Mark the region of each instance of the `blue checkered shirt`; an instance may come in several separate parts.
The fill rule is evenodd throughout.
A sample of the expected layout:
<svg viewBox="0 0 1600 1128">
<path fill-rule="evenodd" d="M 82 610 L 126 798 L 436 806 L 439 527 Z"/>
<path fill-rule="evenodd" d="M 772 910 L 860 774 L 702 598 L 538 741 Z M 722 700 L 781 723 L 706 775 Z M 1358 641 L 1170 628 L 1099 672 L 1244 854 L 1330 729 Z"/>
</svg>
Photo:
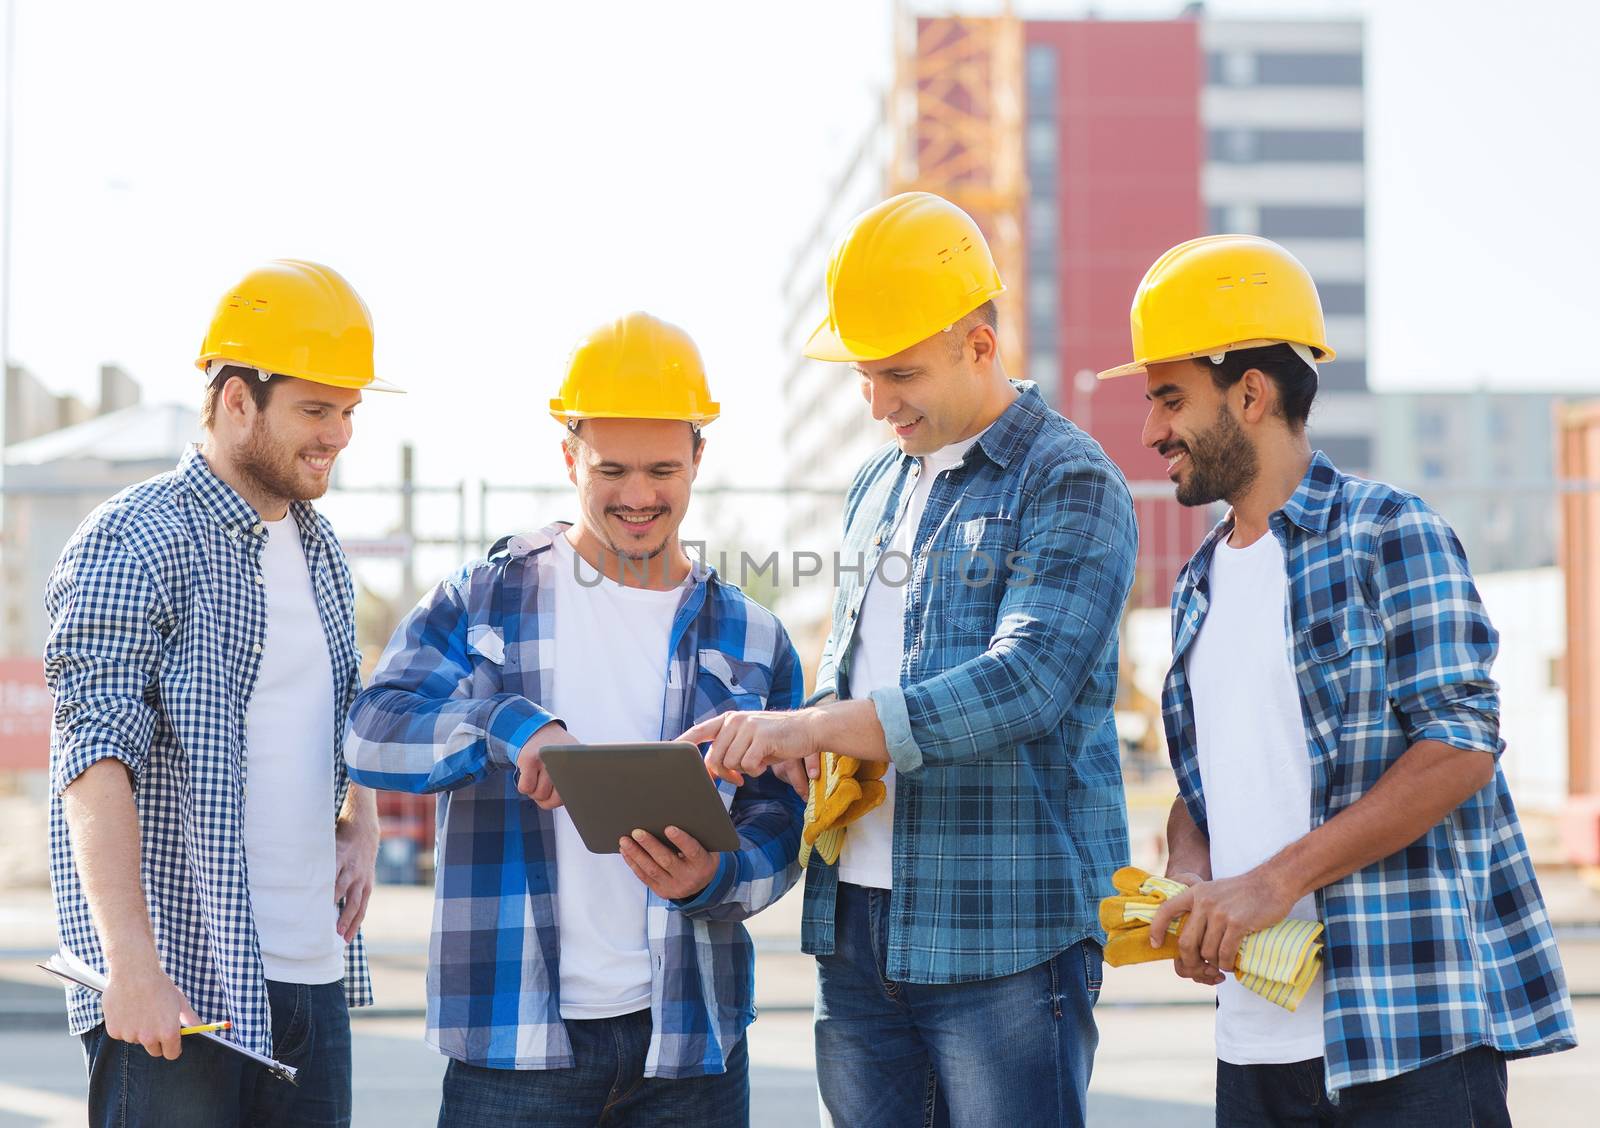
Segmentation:
<svg viewBox="0 0 1600 1128">
<path fill-rule="evenodd" d="M 507 1069 L 554 1069 L 575 1064 L 570 1041 L 560 1014 L 554 817 L 517 792 L 514 762 L 525 739 L 556 718 L 541 703 L 554 683 L 556 564 L 550 545 L 565 526 L 553 525 L 534 535 L 510 538 L 432 591 L 400 626 L 353 711 L 345 753 L 354 779 L 373 788 L 440 793 L 435 912 L 428 977 L 427 1041 L 442 1053 L 472 1065 Z M 647 890 L 646 928 L 652 963 L 652 1032 L 644 1075 L 671 1079 L 719 1073 L 753 1016 L 754 947 L 742 921 L 778 900 L 797 878 L 802 802 L 791 787 L 765 772 L 732 791 L 731 813 L 742 849 L 723 853 L 711 884 L 692 899 L 668 902 Z M 693 724 L 723 711 L 797 707 L 804 694 L 796 653 L 777 618 L 697 562 L 673 623 L 660 738 L 674 739 Z"/>
<path fill-rule="evenodd" d="M 270 1015 L 259 945 L 248 893 L 242 833 L 246 786 L 246 713 L 266 640 L 267 610 L 259 563 L 266 533 L 255 510 L 212 472 L 197 448 L 190 448 L 175 470 L 131 487 L 96 509 L 76 531 L 47 582 L 46 603 L 51 623 L 45 650 L 46 678 L 55 699 L 51 741 L 50 857 L 59 932 L 65 946 L 102 973 L 107 963 L 75 865 L 60 795 L 88 766 L 110 757 L 123 762 L 133 777 L 141 840 L 141 876 L 161 964 L 203 1019 L 234 1023 L 228 1037 L 257 1052 L 270 1053 Z M 326 768 L 335 811 L 341 809 L 349 782 L 341 755 L 345 717 L 359 686 L 352 583 L 342 551 L 328 523 L 306 502 L 289 507 L 300 533 L 334 673 L 334 738 Z M 360 937 L 346 948 L 345 987 L 350 1006 L 370 1005 L 372 994 Z M 97 994 L 74 986 L 67 995 L 70 1030 L 80 1034 L 104 1021 Z"/>
<path fill-rule="evenodd" d="M 1318 826 L 1362 798 L 1410 746 L 1425 739 L 1500 756 L 1498 689 L 1490 674 L 1499 639 L 1481 604 L 1462 547 L 1449 526 L 1420 499 L 1386 485 L 1343 475 L 1318 451 L 1295 494 L 1269 521 L 1286 554 L 1290 641 L 1312 768 L 1311 825 Z M 1317 891 L 1319 917 L 1325 925 L 1325 1056 L 1328 1088 L 1334 1090 L 1395 1076 L 1483 1044 L 1515 1057 L 1557 1051 L 1575 1045 L 1573 1018 L 1556 944 L 1505 778 L 1497 766 L 1493 780 L 1410 846 Z M 1215 546 L 1232 528 L 1231 517 L 1214 529 L 1178 578 L 1173 600 L 1174 656 L 1163 695 L 1165 728 L 1183 799 L 1200 830 L 1207 828 L 1186 656 L 1204 621 L 1209 599 L 1208 570 Z"/>
<path fill-rule="evenodd" d="M 906 591 L 900 685 L 870 692 L 896 769 L 886 976 L 897 981 L 938 984 L 995 978 L 1037 965 L 1084 937 L 1099 937 L 1097 898 L 1128 854 L 1126 813 L 1113 711 L 1118 665 L 1117 628 L 1133 576 L 1138 536 L 1130 493 L 1120 472 L 1091 437 L 1047 407 L 1034 384 L 1024 383 L 1014 403 L 932 487 L 918 528 Z M 868 578 L 876 572 L 920 463 L 890 444 L 861 468 L 847 495 L 839 588 L 818 678 L 817 697 L 833 691 L 848 699 L 851 648 Z M 817 955 L 833 952 L 838 869 L 814 855 L 807 872 L 803 948 Z M 897 580 L 906 570 L 905 561 L 883 561 L 883 574 Z"/>
</svg>

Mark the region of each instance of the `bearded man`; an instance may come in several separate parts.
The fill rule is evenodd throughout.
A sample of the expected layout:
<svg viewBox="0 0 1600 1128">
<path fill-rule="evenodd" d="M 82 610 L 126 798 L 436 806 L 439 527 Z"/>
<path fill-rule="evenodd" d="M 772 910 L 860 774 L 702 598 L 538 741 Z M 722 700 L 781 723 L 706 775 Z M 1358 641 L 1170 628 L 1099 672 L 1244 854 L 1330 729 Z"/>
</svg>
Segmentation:
<svg viewBox="0 0 1600 1128">
<path fill-rule="evenodd" d="M 249 273 L 222 296 L 196 363 L 208 376 L 202 419 L 206 440 L 185 453 L 177 468 L 121 492 L 90 515 L 68 543 L 47 584 L 46 674 L 55 702 L 51 747 L 51 865 L 59 931 L 66 948 L 108 979 L 103 996 L 81 987 L 68 993 L 69 1027 L 85 1043 L 91 1125 L 348 1125 L 351 1106 L 349 1006 L 370 1004 L 371 993 L 359 930 L 373 883 L 379 828 L 373 794 L 350 784 L 341 754 L 346 715 L 359 687 L 352 581 L 332 527 L 309 503 L 327 491 L 332 464 L 351 439 L 353 413 L 365 389 L 392 390 L 374 379 L 372 323 L 365 305 L 340 274 L 314 263 L 279 259 Z M 297 1068 L 297 1086 L 208 1040 L 180 1037 L 180 1024 L 231 1022 L 223 1038 Z"/>
<path fill-rule="evenodd" d="M 1158 941 L 1182 914 L 1177 974 L 1216 988 L 1216 1124 L 1369 1128 L 1405 1124 L 1509 1125 L 1506 1061 L 1573 1047 L 1573 1017 L 1558 950 L 1503 770 L 1499 691 L 1491 675 L 1499 638 L 1478 594 L 1464 549 L 1449 525 L 1417 495 L 1344 473 L 1310 443 L 1306 427 L 1323 363 L 1334 359 L 1313 277 L 1287 249 L 1254 235 L 1214 235 L 1175 246 L 1150 267 L 1134 298 L 1130 321 L 1134 360 L 1101 376 L 1144 375 L 1150 408 L 1141 439 L 1164 458 L 1180 504 L 1227 503 L 1228 511 L 1178 576 L 1172 602 L 1173 655 L 1162 699 L 1167 742 L 1180 793 L 1168 816 L 1169 875 L 1190 887 L 1157 910 L 1149 932 Z M 1235 972 L 1243 937 L 1288 918 L 1321 924 L 1322 968 L 1292 1011 L 1245 988 Z"/>
</svg>

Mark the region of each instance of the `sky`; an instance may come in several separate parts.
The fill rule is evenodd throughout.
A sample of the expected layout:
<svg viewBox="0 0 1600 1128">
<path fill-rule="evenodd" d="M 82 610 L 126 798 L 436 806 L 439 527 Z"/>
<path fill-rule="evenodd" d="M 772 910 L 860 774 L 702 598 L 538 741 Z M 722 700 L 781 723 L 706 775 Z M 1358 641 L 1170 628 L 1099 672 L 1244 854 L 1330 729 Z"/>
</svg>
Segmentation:
<svg viewBox="0 0 1600 1128">
<path fill-rule="evenodd" d="M 846 157 L 875 117 L 892 70 L 888 0 L 531 3 L 281 2 L 265 5 L 16 0 L 11 356 L 55 389 L 92 396 L 99 363 L 122 364 L 155 400 L 198 400 L 200 379 L 191 362 L 216 299 L 255 262 L 282 255 L 328 262 L 355 284 L 374 314 L 380 374 L 410 390 L 406 397 L 369 396 L 343 469 L 346 482 L 393 480 L 396 442 L 415 440 L 423 480 L 557 481 L 557 431 L 545 411 L 571 344 L 587 326 L 637 307 L 682 324 L 697 338 L 726 415 L 711 433 L 706 480 L 760 485 L 781 480 L 782 278 Z M 1599 6 L 1570 0 L 1212 2 L 1214 15 L 1361 15 L 1368 21 L 1370 368 L 1374 387 L 1600 389 L 1600 363 L 1585 345 L 1600 324 L 1593 264 L 1600 259 L 1595 112 L 1600 109 Z M 1091 7 L 1103 18 L 1171 17 L 1181 4 L 1107 0 Z M 1083 17 L 1091 4 L 1022 2 L 1025 17 Z"/>
</svg>

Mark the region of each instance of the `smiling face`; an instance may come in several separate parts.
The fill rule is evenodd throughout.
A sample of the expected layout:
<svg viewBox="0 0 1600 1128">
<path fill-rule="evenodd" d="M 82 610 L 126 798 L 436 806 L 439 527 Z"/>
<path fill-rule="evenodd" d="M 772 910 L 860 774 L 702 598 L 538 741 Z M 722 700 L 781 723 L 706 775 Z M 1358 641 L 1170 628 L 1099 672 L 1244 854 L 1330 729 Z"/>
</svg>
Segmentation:
<svg viewBox="0 0 1600 1128">
<path fill-rule="evenodd" d="M 1260 473 L 1260 456 L 1235 413 L 1233 392 L 1243 390 L 1240 383 L 1227 393 L 1217 388 L 1208 371 L 1192 360 L 1153 363 L 1146 372 L 1147 386 L 1146 398 L 1151 405 L 1140 440 L 1167 460 L 1168 476 L 1176 485 L 1176 499 L 1185 506 L 1198 506 L 1220 501 L 1234 502 L 1248 490 Z"/>
<path fill-rule="evenodd" d="M 686 513 L 704 444 L 696 444 L 692 427 L 686 422 L 671 420 L 591 419 L 580 422 L 580 431 L 564 445 L 569 477 L 578 488 L 580 519 L 574 531 L 575 548 L 589 563 L 616 577 L 617 573 L 607 556 L 638 562 L 652 561 L 664 555 L 666 580 L 681 579 L 684 563 L 676 534 Z M 620 583 L 646 573 L 653 581 L 660 578 L 656 569 L 623 569 Z"/>
<path fill-rule="evenodd" d="M 332 465 L 353 435 L 353 412 L 362 399 L 361 391 L 333 387 L 279 375 L 264 406 L 258 407 L 241 378 L 231 379 L 221 392 L 224 410 L 237 425 L 230 429 L 230 459 L 237 471 L 260 496 L 286 502 L 319 498 L 328 490 Z"/>
<path fill-rule="evenodd" d="M 979 432 L 1011 397 L 1010 386 L 994 380 L 996 349 L 995 331 L 987 325 L 962 325 L 881 360 L 859 362 L 852 366 L 860 378 L 862 391 L 874 419 L 888 422 L 903 453 L 914 456 L 926 455 Z"/>
</svg>

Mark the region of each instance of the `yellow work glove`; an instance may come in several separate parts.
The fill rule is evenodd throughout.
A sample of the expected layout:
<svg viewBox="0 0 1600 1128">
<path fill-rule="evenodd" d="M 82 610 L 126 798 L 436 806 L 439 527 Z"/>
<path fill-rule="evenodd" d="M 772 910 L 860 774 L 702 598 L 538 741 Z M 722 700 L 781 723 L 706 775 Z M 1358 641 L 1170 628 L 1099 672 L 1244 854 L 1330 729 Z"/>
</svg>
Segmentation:
<svg viewBox="0 0 1600 1128">
<path fill-rule="evenodd" d="M 1287 919 L 1245 936 L 1235 957 L 1235 978 L 1247 989 L 1293 1012 L 1309 989 L 1321 965 L 1321 922 Z M 1178 956 L 1177 941 L 1188 914 L 1181 914 L 1168 925 L 1168 935 L 1160 947 L 1150 947 L 1149 927 L 1160 904 L 1188 888 L 1185 884 L 1152 875 L 1135 867 L 1124 867 L 1112 875 L 1117 894 L 1101 900 L 1100 919 L 1108 937 L 1104 958 L 1112 967 Z"/>
<path fill-rule="evenodd" d="M 835 864 L 841 850 L 845 828 L 884 802 L 887 789 L 882 781 L 887 769 L 887 763 L 862 761 L 853 757 L 824 752 L 818 778 L 811 780 L 803 825 L 800 863 L 806 866 L 814 849 L 828 864 Z"/>
</svg>

